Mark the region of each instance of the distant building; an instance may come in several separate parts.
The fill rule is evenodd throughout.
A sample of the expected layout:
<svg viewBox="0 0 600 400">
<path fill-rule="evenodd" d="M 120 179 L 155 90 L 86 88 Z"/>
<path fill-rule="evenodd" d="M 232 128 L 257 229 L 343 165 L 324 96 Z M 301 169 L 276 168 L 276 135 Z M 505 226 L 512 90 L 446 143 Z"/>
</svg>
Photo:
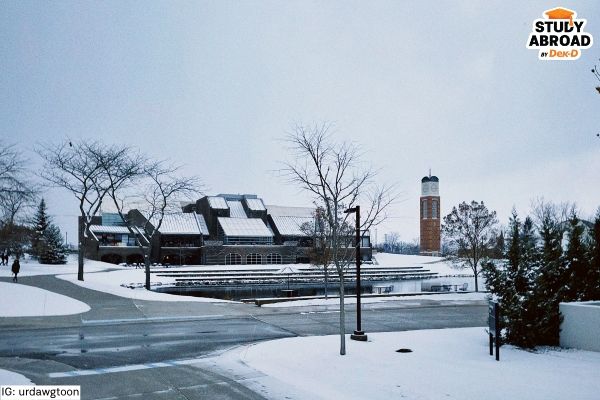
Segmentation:
<svg viewBox="0 0 600 400">
<path fill-rule="evenodd" d="M 420 254 L 434 256 L 440 255 L 441 240 L 440 233 L 440 210 L 439 181 L 438 177 L 430 175 L 422 178 L 421 183 L 420 212 Z"/>
<path fill-rule="evenodd" d="M 182 211 L 165 217 L 153 246 L 152 262 L 191 265 L 195 264 L 216 265 L 308 263 L 312 239 L 301 227 L 305 224 L 314 224 L 314 208 L 265 205 L 262 199 L 253 194 L 220 194 L 215 196 L 206 196 L 190 204 L 182 204 Z M 147 221 L 138 210 L 131 210 L 126 217 L 135 225 L 136 236 L 131 234 L 123 221 L 113 213 L 106 213 L 93 219 L 85 254 L 89 258 L 114 263 L 139 263 L 143 261 L 142 254 L 137 246 L 136 235 L 144 235 L 143 227 Z M 366 234 L 362 241 L 361 255 L 364 260 L 370 260 L 372 252 L 369 238 Z"/>
</svg>

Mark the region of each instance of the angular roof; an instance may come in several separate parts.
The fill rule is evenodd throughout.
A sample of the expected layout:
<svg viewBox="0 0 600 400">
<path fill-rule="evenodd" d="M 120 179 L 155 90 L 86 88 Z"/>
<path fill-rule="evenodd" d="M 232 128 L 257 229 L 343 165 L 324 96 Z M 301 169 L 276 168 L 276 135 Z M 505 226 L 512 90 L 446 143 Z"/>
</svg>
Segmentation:
<svg viewBox="0 0 600 400">
<path fill-rule="evenodd" d="M 126 226 L 104 225 L 92 225 L 88 228 L 91 232 L 104 233 L 124 233 L 128 234 L 130 233 L 127 227 Z"/>
<path fill-rule="evenodd" d="M 272 216 L 277 216 L 300 217 L 308 217 L 312 218 L 314 216 L 315 210 L 314 208 L 306 207 L 291 207 L 271 205 L 266 205 L 267 213 Z"/>
<path fill-rule="evenodd" d="M 213 196 L 209 196 L 207 197 L 209 204 L 209 206 L 214 209 L 227 209 L 229 208 L 226 201 L 223 197 Z"/>
<path fill-rule="evenodd" d="M 193 213 L 195 216 L 198 223 L 198 225 L 203 235 L 208 236 L 210 235 L 209 230 L 207 224 L 203 215 L 201 214 Z"/>
<path fill-rule="evenodd" d="M 178 212 L 180 213 L 168 214 L 164 216 L 159 232 L 162 234 L 167 234 L 175 235 L 173 234 L 186 235 L 201 235 L 199 234 L 209 235 L 208 230 L 203 216 L 195 213 L 188 213 Z M 153 225 L 158 222 L 156 218 L 151 221 Z"/>
<path fill-rule="evenodd" d="M 314 224 L 314 217 L 282 216 L 272 216 L 271 217 L 277 229 L 282 236 L 308 236 L 308 232 L 302 231 L 301 227 L 306 223 L 310 224 Z"/>
<path fill-rule="evenodd" d="M 248 208 L 253 211 L 262 211 L 266 210 L 265 206 L 262 200 L 263 199 L 255 198 L 245 198 L 245 201 Z"/>
<path fill-rule="evenodd" d="M 233 218 L 219 217 L 218 221 L 226 236 L 247 237 L 272 237 L 273 235 L 261 219 L 257 218 Z"/>
<path fill-rule="evenodd" d="M 241 202 L 242 201 L 237 201 L 227 200 L 226 203 L 228 206 L 230 210 L 230 217 L 233 218 L 247 218 L 244 208 Z"/>
</svg>

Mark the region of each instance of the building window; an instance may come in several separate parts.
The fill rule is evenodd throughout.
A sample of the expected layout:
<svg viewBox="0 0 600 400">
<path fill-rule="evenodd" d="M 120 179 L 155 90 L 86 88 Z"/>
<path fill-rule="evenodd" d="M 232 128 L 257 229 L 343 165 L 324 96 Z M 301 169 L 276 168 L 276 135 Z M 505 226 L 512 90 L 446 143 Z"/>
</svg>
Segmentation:
<svg viewBox="0 0 600 400">
<path fill-rule="evenodd" d="M 427 207 L 427 201 L 425 198 L 423 201 L 422 199 L 421 211 L 421 215 L 422 219 L 426 219 L 428 218 Z"/>
<path fill-rule="evenodd" d="M 242 259 L 240 254 L 236 253 L 230 253 L 226 255 L 225 260 L 225 264 L 228 265 L 238 265 L 242 263 Z"/>
<path fill-rule="evenodd" d="M 282 258 L 280 254 L 275 253 L 271 253 L 266 256 L 266 263 L 269 264 L 282 264 Z"/>
<path fill-rule="evenodd" d="M 434 219 L 438 218 L 438 202 L 434 200 L 432 202 L 432 218 Z"/>
<path fill-rule="evenodd" d="M 261 255 L 256 253 L 253 253 L 246 256 L 246 264 L 262 264 L 262 257 Z"/>
<path fill-rule="evenodd" d="M 364 248 L 369 248 L 370 246 L 370 237 L 368 236 L 363 236 L 361 239 L 361 247 Z"/>
<path fill-rule="evenodd" d="M 223 237 L 224 244 L 231 245 L 272 245 L 273 242 L 272 237 L 245 237 L 227 236 Z"/>
</svg>

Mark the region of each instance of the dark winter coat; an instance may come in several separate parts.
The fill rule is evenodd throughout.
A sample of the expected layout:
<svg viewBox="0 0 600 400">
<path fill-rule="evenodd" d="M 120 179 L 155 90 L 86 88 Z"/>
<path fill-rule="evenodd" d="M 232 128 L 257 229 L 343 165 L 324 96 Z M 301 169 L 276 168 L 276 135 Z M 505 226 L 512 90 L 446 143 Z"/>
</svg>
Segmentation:
<svg viewBox="0 0 600 400">
<path fill-rule="evenodd" d="M 18 274 L 20 270 L 20 263 L 18 259 L 15 259 L 12 265 L 12 271 L 14 274 Z"/>
</svg>

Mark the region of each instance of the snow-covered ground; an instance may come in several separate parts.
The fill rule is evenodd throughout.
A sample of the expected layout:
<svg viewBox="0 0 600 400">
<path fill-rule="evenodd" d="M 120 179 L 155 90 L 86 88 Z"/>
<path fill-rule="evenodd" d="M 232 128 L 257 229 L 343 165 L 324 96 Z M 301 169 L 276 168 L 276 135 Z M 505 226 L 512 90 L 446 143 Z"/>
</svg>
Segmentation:
<svg viewBox="0 0 600 400">
<path fill-rule="evenodd" d="M 469 276 L 473 275 L 471 269 L 459 269 L 452 265 L 452 263 L 447 261 L 441 257 L 420 256 L 383 253 L 378 253 L 374 255 L 378 267 L 397 267 L 420 266 L 433 272 L 438 273 L 440 277 L 451 276 Z"/>
<path fill-rule="evenodd" d="M 86 288 L 111 294 L 122 297 L 142 300 L 175 302 L 179 301 L 198 302 L 226 302 L 226 300 L 207 298 L 174 295 L 145 290 L 144 288 L 139 288 L 133 289 L 121 286 L 121 284 L 137 283 L 143 283 L 145 280 L 144 269 L 121 269 L 123 270 L 101 272 L 87 273 L 84 276 L 85 281 L 79 281 L 76 274 L 60 275 L 56 277 Z M 152 282 L 157 282 L 170 283 L 172 278 L 155 279 L 155 275 L 151 275 Z"/>
<path fill-rule="evenodd" d="M 440 262 L 445 258 L 440 257 L 436 257 L 413 255 L 394 254 L 388 253 L 381 253 L 379 252 L 373 255 L 376 260 L 379 266 L 388 266 L 403 267 L 416 265 L 421 264 Z"/>
<path fill-rule="evenodd" d="M 34 383 L 22 375 L 17 373 L 1 369 L 0 370 L 0 385 L 30 385 Z"/>
<path fill-rule="evenodd" d="M 488 293 L 449 293 L 447 294 L 423 295 L 376 297 L 361 297 L 361 303 L 377 303 L 393 301 L 430 300 L 466 301 L 476 301 L 481 300 L 483 301 L 488 299 Z M 329 306 L 334 307 L 339 305 L 339 297 L 324 299 L 316 299 L 289 301 L 262 305 L 262 307 L 291 307 L 314 306 Z M 345 300 L 345 304 L 356 304 L 356 297 L 347 297 Z"/>
<path fill-rule="evenodd" d="M 20 261 L 20 271 L 18 275 L 19 277 L 26 276 L 49 275 L 77 273 L 77 259 L 71 256 L 68 263 L 60 265 L 39 264 L 37 261 L 27 258 Z M 98 261 L 86 260 L 84 268 L 84 272 L 93 272 L 104 271 L 108 269 L 119 269 L 123 267 Z M 0 266 L 0 277 L 12 277 L 11 267 L 13 260 L 12 257 L 8 266 Z"/>
<path fill-rule="evenodd" d="M 0 317 L 40 316 L 67 315 L 81 313 L 89 311 L 90 307 L 86 304 L 82 302 L 63 295 L 57 294 L 40 288 L 14 283 L 0 282 L 0 293 L 2 293 L 2 299 L 0 302 Z"/>
<path fill-rule="evenodd" d="M 339 336 L 297 337 L 266 342 L 249 346 L 242 354 L 242 361 L 274 379 L 263 380 L 267 393 L 282 393 L 282 386 L 292 386 L 303 392 L 305 397 L 313 399 L 394 399 L 407 398 L 417 400 L 449 399 L 524 400 L 570 399 L 596 400 L 600 391 L 598 372 L 600 368 L 600 353 L 552 348 L 529 352 L 505 345 L 501 349 L 500 363 L 488 354 L 488 335 L 483 327 L 384 333 L 369 333 L 369 342 L 347 341 L 347 355 L 339 356 Z M 397 353 L 400 348 L 412 349 L 412 353 Z"/>
</svg>

